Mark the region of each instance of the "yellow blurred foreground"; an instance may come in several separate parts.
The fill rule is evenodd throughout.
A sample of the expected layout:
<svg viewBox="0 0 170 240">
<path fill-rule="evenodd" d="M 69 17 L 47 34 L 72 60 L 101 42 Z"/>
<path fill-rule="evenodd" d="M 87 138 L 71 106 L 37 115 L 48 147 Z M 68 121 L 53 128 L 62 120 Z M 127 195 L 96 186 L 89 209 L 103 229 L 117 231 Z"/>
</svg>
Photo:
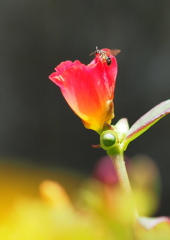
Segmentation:
<svg viewBox="0 0 170 240">
<path fill-rule="evenodd" d="M 107 184 L 93 178 L 85 180 L 82 176 L 59 170 L 46 170 L 18 164 L 14 162 L 8 163 L 0 162 L 0 187 L 1 191 L 0 204 L 0 240 L 97 240 L 163 240 L 168 240 L 170 235 L 170 226 L 169 219 L 163 219 L 155 220 L 151 222 L 149 218 L 144 218 L 134 219 L 133 200 L 120 190 L 117 183 L 111 184 Z M 145 166 L 138 161 L 129 168 L 131 173 L 134 190 L 134 195 L 136 206 L 139 206 L 139 212 L 143 214 L 148 214 L 154 211 L 158 203 L 155 189 L 152 188 L 154 185 L 158 175 L 151 160 L 144 161 Z M 141 179 L 148 168 L 151 174 L 145 173 L 145 180 Z"/>
</svg>

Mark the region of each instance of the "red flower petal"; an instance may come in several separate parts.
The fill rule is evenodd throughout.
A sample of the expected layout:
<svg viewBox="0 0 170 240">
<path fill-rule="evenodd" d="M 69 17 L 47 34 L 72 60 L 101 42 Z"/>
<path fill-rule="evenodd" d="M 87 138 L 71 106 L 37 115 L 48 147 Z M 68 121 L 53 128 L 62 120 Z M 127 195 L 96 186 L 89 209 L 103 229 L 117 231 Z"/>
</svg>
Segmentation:
<svg viewBox="0 0 170 240">
<path fill-rule="evenodd" d="M 113 102 L 115 82 L 117 73 L 117 63 L 115 57 L 111 55 L 107 52 L 107 56 L 111 59 L 111 64 L 107 66 L 107 62 L 102 58 L 100 54 L 96 54 L 95 58 L 90 64 L 86 65 L 83 64 L 77 60 L 74 62 L 69 61 L 63 62 L 54 69 L 57 71 L 50 75 L 50 79 L 61 88 L 62 93 L 64 97 L 70 106 L 73 110 L 82 120 L 86 128 L 89 128 L 99 132 L 102 130 L 104 122 L 110 123 L 112 118 L 114 117 L 113 110 Z M 109 51 L 111 50 L 105 49 L 105 51 Z"/>
</svg>

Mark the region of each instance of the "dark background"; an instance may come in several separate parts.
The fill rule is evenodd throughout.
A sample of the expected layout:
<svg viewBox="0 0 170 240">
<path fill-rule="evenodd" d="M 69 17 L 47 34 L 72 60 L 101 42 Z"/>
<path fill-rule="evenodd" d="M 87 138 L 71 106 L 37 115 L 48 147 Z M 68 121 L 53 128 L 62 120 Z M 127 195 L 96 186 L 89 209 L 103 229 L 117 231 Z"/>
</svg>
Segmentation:
<svg viewBox="0 0 170 240">
<path fill-rule="evenodd" d="M 58 87 L 53 84 L 47 77 L 53 72 L 54 67 L 62 61 L 78 59 L 85 64 L 89 63 L 93 58 L 88 55 L 94 51 L 96 46 L 100 48 L 117 48 L 122 50 L 121 54 L 117 57 L 119 69 L 115 94 L 115 117 L 113 124 L 123 117 L 127 117 L 131 126 L 142 115 L 160 102 L 170 98 L 170 1 L 148 0 L 106 0 L 73 0 L 69 1 L 63 0 L 29 0 L 23 1 L 15 0 L 1 1 L 0 6 L 0 141 L 0 156 L 20 158 L 47 167 L 62 167 L 90 174 L 93 170 L 95 164 L 99 158 L 105 154 L 103 150 L 91 148 L 90 144 L 99 144 L 98 134 L 90 130 L 86 130 L 80 120 L 70 109 L 63 98 Z M 159 213 L 163 215 L 170 215 L 170 127 L 170 116 L 167 116 L 142 136 L 130 144 L 126 154 L 130 157 L 140 153 L 146 154 L 155 160 L 160 170 L 163 189 L 161 207 Z"/>
</svg>

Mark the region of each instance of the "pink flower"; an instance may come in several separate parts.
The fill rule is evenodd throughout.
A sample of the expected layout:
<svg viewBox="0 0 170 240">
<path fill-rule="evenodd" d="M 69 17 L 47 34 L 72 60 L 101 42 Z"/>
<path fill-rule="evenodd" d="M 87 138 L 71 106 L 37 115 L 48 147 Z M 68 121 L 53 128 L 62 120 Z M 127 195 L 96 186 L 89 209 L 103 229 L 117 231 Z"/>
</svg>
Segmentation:
<svg viewBox="0 0 170 240">
<path fill-rule="evenodd" d="M 117 62 L 112 50 L 104 49 L 100 50 L 96 49 L 95 54 L 95 58 L 90 64 L 86 65 L 77 60 L 73 62 L 71 61 L 66 61 L 61 63 L 55 68 L 56 72 L 52 73 L 49 77 L 55 84 L 59 86 L 64 97 L 67 102 L 72 109 L 81 119 L 83 123 L 86 128 L 92 129 L 100 133 L 102 130 L 104 123 L 106 122 L 110 124 L 112 119 L 114 116 L 114 107 L 113 103 L 115 83 L 116 79 L 117 71 Z"/>
</svg>

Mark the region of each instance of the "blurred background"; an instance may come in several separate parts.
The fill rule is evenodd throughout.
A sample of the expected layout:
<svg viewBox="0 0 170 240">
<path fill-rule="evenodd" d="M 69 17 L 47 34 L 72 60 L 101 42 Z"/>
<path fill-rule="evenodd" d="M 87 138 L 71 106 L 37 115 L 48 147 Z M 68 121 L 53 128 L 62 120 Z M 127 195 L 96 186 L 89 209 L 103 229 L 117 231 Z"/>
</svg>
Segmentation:
<svg viewBox="0 0 170 240">
<path fill-rule="evenodd" d="M 1 0 L 0 7 L 0 92 L 0 156 L 6 162 L 10 159 L 19 159 L 22 163 L 29 164 L 48 169 L 59 168 L 76 171 L 90 176 L 99 158 L 105 154 L 104 150 L 91 148 L 91 144 L 99 144 L 99 137 L 95 132 L 85 129 L 81 121 L 68 106 L 61 94 L 59 88 L 47 78 L 61 61 L 78 59 L 87 65 L 93 58 L 88 55 L 94 51 L 96 46 L 100 48 L 118 48 L 122 51 L 117 58 L 119 69 L 114 101 L 115 107 L 115 117 L 113 124 L 123 117 L 128 118 L 130 126 L 145 113 L 160 102 L 170 98 L 170 2 L 166 0 L 151 0 L 147 1 L 139 0 L 106 0 L 74 0 L 70 1 L 62 0 L 31 0 L 23 1 L 15 0 L 5 1 Z M 126 155 L 130 157 L 140 153 L 145 154 L 154 159 L 159 168 L 162 181 L 162 197 L 160 209 L 157 214 L 170 215 L 170 180 L 169 176 L 170 166 L 170 115 L 159 122 L 147 132 L 129 145 Z"/>
</svg>

